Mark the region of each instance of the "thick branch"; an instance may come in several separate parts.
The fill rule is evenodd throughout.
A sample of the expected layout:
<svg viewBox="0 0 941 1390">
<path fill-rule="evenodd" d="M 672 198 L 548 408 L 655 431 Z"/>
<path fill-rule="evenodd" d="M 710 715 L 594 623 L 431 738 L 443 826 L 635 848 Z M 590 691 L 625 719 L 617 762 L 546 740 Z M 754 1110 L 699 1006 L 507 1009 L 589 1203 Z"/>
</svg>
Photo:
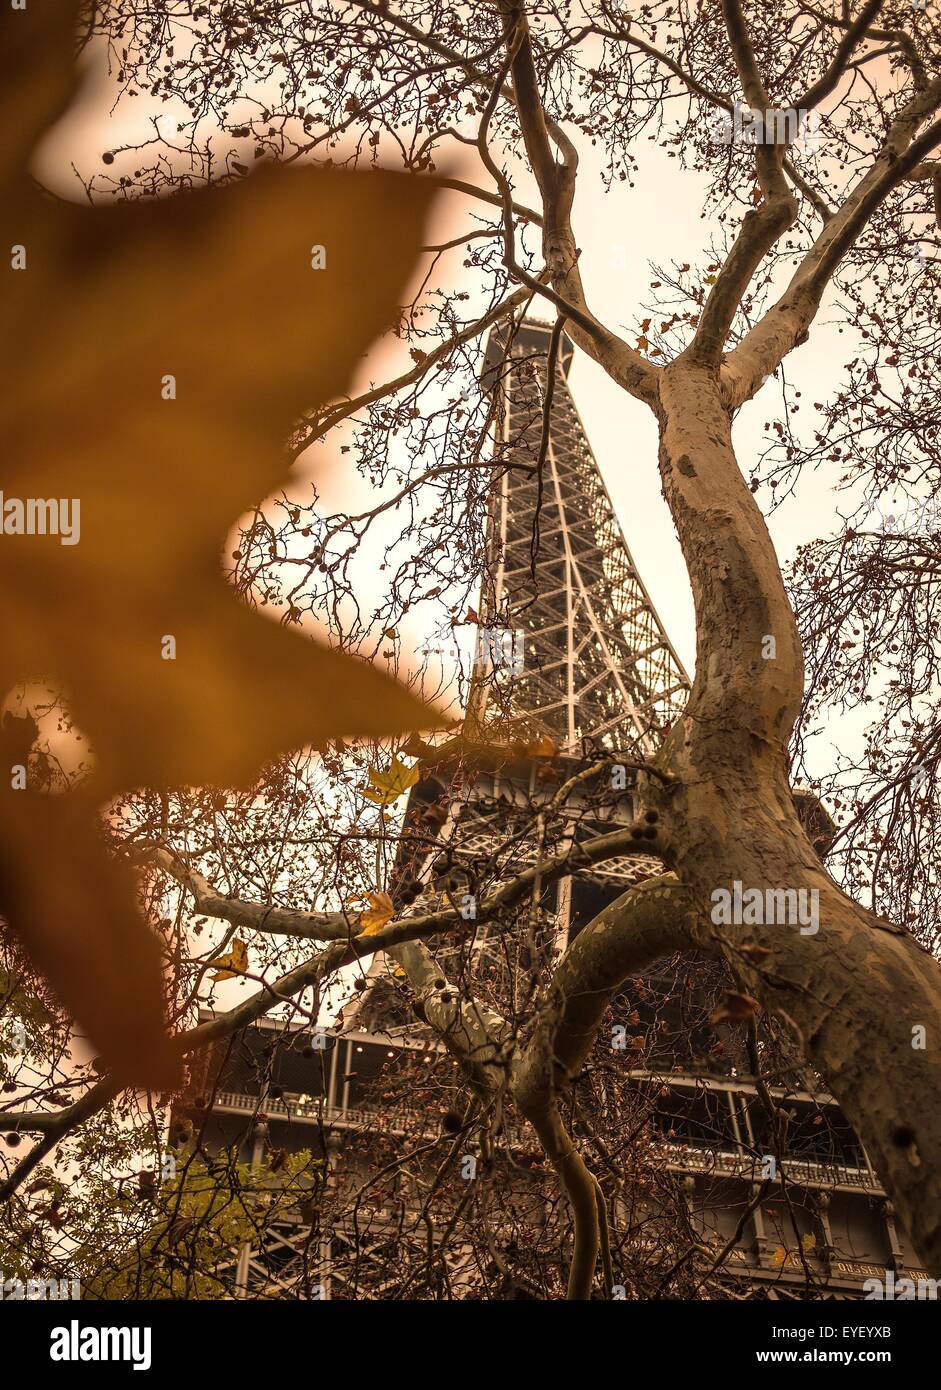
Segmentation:
<svg viewBox="0 0 941 1390">
<path fill-rule="evenodd" d="M 449 909 L 399 918 L 380 933 L 365 939 L 357 936 L 356 914 L 306 912 L 226 897 L 215 892 L 204 878 L 178 857 L 158 845 L 139 850 L 134 862 L 151 864 L 163 870 L 193 894 L 196 911 L 260 932 L 306 940 L 366 942 L 353 958 L 402 941 L 427 939 L 466 924 L 459 912 Z M 659 858 L 664 849 L 645 822 L 639 822 L 580 843 L 529 868 L 502 885 L 477 905 L 476 924 L 488 921 L 527 897 L 535 881 L 549 882 L 630 850 Z"/>
<path fill-rule="evenodd" d="M 422 1016 L 466 1069 L 481 1100 L 491 1104 L 503 1089 L 507 1077 L 508 1061 L 513 1044 L 513 1033 L 506 1019 L 473 999 L 461 999 L 459 990 L 444 977 L 440 967 L 423 942 L 411 942 L 391 949 L 388 953 L 405 972 Z"/>
<path fill-rule="evenodd" d="M 659 957 L 692 947 L 693 919 L 688 896 L 671 874 L 639 885 L 621 896 L 581 931 L 557 969 L 528 1046 L 513 1066 L 513 1097 L 536 1130 L 572 1204 L 575 1240 L 568 1287 L 568 1299 L 589 1299 L 601 1241 L 597 1184 L 563 1125 L 559 1111 L 559 1097 L 582 1069 L 609 1001 L 630 974 L 638 972 Z"/>
<path fill-rule="evenodd" d="M 536 1113 L 579 1074 L 589 1053 L 602 1018 L 616 992 L 628 977 L 641 971 L 656 959 L 693 947 L 695 915 L 689 893 L 672 873 L 645 881 L 621 895 L 580 931 L 557 967 L 530 1043 L 514 1068 L 513 1093 L 525 1114 Z"/>
<path fill-rule="evenodd" d="M 849 26 L 839 43 L 832 61 L 827 70 L 806 92 L 796 105 L 797 109 L 803 111 L 815 109 L 823 100 L 835 90 L 846 70 L 847 66 L 857 47 L 866 37 L 871 23 L 883 8 L 884 0 L 868 0 L 856 18 Z"/>
<path fill-rule="evenodd" d="M 915 139 L 916 130 L 941 104 L 941 79 L 936 79 L 912 100 L 892 126 L 882 150 L 867 173 L 824 228 L 792 278 L 782 297 L 773 305 L 730 354 L 721 374 L 725 401 L 734 408 L 744 403 L 796 345 L 804 341 L 821 303 L 823 293 L 841 259 L 854 244 L 881 203 L 896 186 L 908 178 L 941 141 L 941 122 L 935 122 Z"/>
</svg>

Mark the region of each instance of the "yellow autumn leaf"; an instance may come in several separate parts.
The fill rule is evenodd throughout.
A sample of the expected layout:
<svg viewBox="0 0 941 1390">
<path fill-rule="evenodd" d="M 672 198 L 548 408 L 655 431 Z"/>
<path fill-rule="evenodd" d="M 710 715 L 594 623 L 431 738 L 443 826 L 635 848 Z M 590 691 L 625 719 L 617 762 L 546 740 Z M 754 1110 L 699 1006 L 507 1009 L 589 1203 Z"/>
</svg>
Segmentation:
<svg viewBox="0 0 941 1390">
<path fill-rule="evenodd" d="M 805 1252 L 809 1252 L 815 1249 L 816 1245 L 816 1236 L 810 1233 L 805 1233 L 801 1239 L 802 1247 Z"/>
<path fill-rule="evenodd" d="M 395 908 L 391 899 L 387 893 L 380 891 L 375 891 L 364 895 L 371 907 L 360 915 L 361 935 L 374 935 L 381 931 L 395 914 Z"/>
<path fill-rule="evenodd" d="M 381 771 L 369 769 L 367 774 L 370 786 L 362 790 L 362 795 L 380 805 L 389 805 L 407 792 L 419 779 L 419 770 L 417 765 L 410 768 L 403 764 L 398 758 L 394 758 L 388 769 Z"/>
<path fill-rule="evenodd" d="M 775 1266 L 782 1267 L 788 1262 L 788 1253 L 784 1247 L 778 1247 L 773 1253 L 772 1260 Z"/>
<path fill-rule="evenodd" d="M 231 951 L 209 963 L 213 966 L 218 967 L 212 974 L 212 980 L 217 981 L 231 978 L 246 971 L 248 967 L 248 950 L 246 944 L 236 937 L 232 942 Z"/>
</svg>

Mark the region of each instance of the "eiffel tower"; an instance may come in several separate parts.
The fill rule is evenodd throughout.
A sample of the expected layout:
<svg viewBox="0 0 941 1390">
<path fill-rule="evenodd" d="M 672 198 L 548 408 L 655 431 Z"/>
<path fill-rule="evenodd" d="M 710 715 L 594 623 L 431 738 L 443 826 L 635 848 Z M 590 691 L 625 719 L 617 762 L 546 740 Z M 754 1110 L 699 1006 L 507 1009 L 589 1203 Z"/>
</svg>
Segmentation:
<svg viewBox="0 0 941 1390">
<path fill-rule="evenodd" d="M 537 976 L 597 913 L 632 884 L 662 871 L 638 832 L 632 766 L 654 753 L 684 704 L 690 683 L 632 560 L 567 384 L 574 349 L 548 325 L 527 319 L 490 333 L 482 379 L 493 405 L 495 489 L 488 519 L 487 560 L 477 612 L 478 641 L 463 730 L 465 742 L 481 751 L 470 773 L 458 754 L 423 746 L 420 779 L 411 790 L 389 892 L 403 915 L 440 900 L 467 907 L 468 927 L 457 943 L 433 947 L 442 990 L 460 988 L 509 1019 L 523 1018 Z M 688 1241 L 719 1255 L 729 1298 L 854 1297 L 888 1269 L 919 1277 L 869 1159 L 831 1099 L 805 1071 L 789 1084 L 755 1086 L 749 1059 L 717 1045 L 708 1021 L 721 969 L 707 962 L 663 962 L 626 994 L 626 1016 L 645 1044 L 636 1066 L 620 1058 L 652 1135 L 650 1147 L 679 1196 Z M 401 1062 L 456 1067 L 398 987 L 387 961 L 375 957 L 355 1006 L 344 1011 L 341 1033 L 319 1052 L 308 1033 L 269 1020 L 246 1032 L 236 1052 L 210 1054 L 176 1116 L 197 1123 L 206 1148 L 238 1145 L 242 1158 L 259 1164 L 267 1150 L 319 1152 L 333 1187 L 355 1180 L 358 1139 L 378 1124 L 389 1141 L 427 1131 L 427 1123 L 407 1109 L 374 1103 L 376 1085 Z M 311 1226 L 288 1220 L 232 1260 L 237 1296 L 397 1297 L 395 1251 L 378 1212 L 371 1217 L 369 1241 L 340 1228 L 318 1233 L 311 1285 Z M 487 921 L 473 929 L 475 903 L 541 859 L 613 830 L 635 826 L 623 852 L 533 892 L 506 933 Z M 467 1285 L 467 1251 L 439 1252 L 451 1297 Z M 785 1161 L 770 1154 L 768 1098 L 788 1116 Z M 806 825 L 825 848 L 827 816 L 808 796 Z M 607 1295 L 630 1298 L 631 1279 Z"/>
<path fill-rule="evenodd" d="M 512 705 L 556 740 L 562 752 L 577 753 L 587 746 L 653 752 L 684 704 L 690 683 L 630 555 L 569 389 L 567 375 L 574 349 L 563 338 L 555 367 L 549 420 L 544 421 L 550 335 L 549 327 L 528 321 L 517 327 L 508 351 L 503 335 L 492 333 L 485 358 L 484 384 L 499 397 L 495 462 L 500 474 L 500 487 L 490 514 L 490 546 L 493 562 L 484 581 L 479 613 L 487 631 L 511 632 L 519 661 L 510 665 Z M 481 660 L 470 711 L 479 722 L 503 692 L 494 688 L 502 671 L 491 639 L 491 660 Z"/>
<path fill-rule="evenodd" d="M 426 774 L 411 793 L 404 824 L 435 837 L 435 852 L 400 853 L 392 883 L 395 905 L 405 908 L 418 885 L 449 889 L 451 901 L 492 891 L 535 860 L 634 821 L 633 775 L 624 764 L 621 784 L 615 790 L 608 768 L 566 797 L 563 809 L 544 811 L 559 783 L 591 761 L 622 753 L 629 764 L 654 752 L 685 702 L 690 682 L 633 562 L 577 412 L 566 378 L 574 350 L 563 336 L 550 363 L 551 326 L 528 320 L 490 335 L 481 376 L 496 416 L 493 464 L 499 482 L 489 508 L 487 558 L 476 614 L 477 645 L 464 725 L 467 740 L 512 751 L 478 767 L 468 780 L 455 765 L 429 755 L 423 763 Z M 656 862 L 633 849 L 603 863 L 592 881 L 566 878 L 544 891 L 534 934 L 536 947 L 562 949 L 585 920 L 602 884 L 609 898 L 659 870 Z M 504 1007 L 517 991 L 501 936 L 481 928 L 462 950 L 436 952 L 445 974 L 456 968 L 484 1001 Z M 379 979 L 356 1011 L 372 1027 L 406 1023 L 400 1006 L 396 1013 Z M 537 845 L 531 822 L 542 811 Z"/>
</svg>

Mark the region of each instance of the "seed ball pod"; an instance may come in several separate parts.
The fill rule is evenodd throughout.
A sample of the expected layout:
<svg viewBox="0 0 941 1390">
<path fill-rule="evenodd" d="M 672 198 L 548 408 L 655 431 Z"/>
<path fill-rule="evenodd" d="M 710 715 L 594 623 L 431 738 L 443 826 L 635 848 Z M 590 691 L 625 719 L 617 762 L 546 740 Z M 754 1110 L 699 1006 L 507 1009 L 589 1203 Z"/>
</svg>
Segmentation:
<svg viewBox="0 0 941 1390">
<path fill-rule="evenodd" d="M 456 1134 L 462 1129 L 462 1120 L 460 1115 L 453 1110 L 449 1110 L 442 1116 L 442 1127 L 445 1133 Z"/>
<path fill-rule="evenodd" d="M 654 809 L 650 809 L 645 814 L 645 819 L 648 823 L 655 824 L 659 819 L 659 815 L 658 811 Z"/>
</svg>

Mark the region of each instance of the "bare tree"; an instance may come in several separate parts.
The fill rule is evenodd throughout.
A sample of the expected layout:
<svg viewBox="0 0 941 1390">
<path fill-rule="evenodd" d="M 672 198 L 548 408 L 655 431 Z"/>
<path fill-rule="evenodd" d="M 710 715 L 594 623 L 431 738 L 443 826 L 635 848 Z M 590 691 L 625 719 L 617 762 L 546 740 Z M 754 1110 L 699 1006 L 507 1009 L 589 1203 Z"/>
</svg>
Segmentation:
<svg viewBox="0 0 941 1390">
<path fill-rule="evenodd" d="M 399 661 L 398 623 L 445 593 L 452 628 L 486 565 L 482 526 L 489 494 L 512 457 L 486 444 L 494 405 L 475 377 L 481 337 L 538 307 L 657 420 L 661 485 L 682 546 L 696 609 L 697 665 L 690 699 L 653 760 L 637 760 L 646 852 L 661 868 L 588 925 L 561 959 L 542 958 L 518 1013 L 478 980 L 441 993 L 432 947 L 464 926 L 449 902 L 414 906 L 363 938 L 345 901 L 386 881 L 403 842 L 434 829 L 367 822 L 344 790 L 364 775 L 370 755 L 341 747 L 273 768 L 267 783 L 242 802 L 197 795 L 137 798 L 121 821 L 122 851 L 150 868 L 156 909 L 164 914 L 168 878 L 178 886 L 177 918 L 163 927 L 174 968 L 180 1052 L 192 1054 L 381 947 L 399 967 L 401 987 L 465 1065 L 464 1095 L 487 1112 L 511 1102 L 532 1126 L 570 1202 L 575 1224 L 569 1296 L 587 1297 L 607 1234 L 589 1144 L 571 1142 L 567 1113 L 599 1025 L 627 977 L 667 954 L 701 951 L 718 957 L 775 1030 L 821 1075 L 860 1135 L 928 1270 L 941 1274 L 941 974 L 937 962 L 936 793 L 938 524 L 935 515 L 916 534 L 866 527 L 865 513 L 889 486 L 923 507 L 938 491 L 938 227 L 941 223 L 941 32 L 936 14 L 904 3 L 756 6 L 729 0 L 643 6 L 498 3 L 466 10 L 433 3 L 209 6 L 182 0 L 104 0 L 95 16 L 121 87 L 179 113 L 177 134 L 107 151 L 106 170 L 83 179 L 92 198 L 127 198 L 243 176 L 255 158 L 362 166 L 380 160 L 438 174 L 466 220 L 453 240 L 429 250 L 423 285 L 399 326 L 413 363 L 394 378 L 298 423 L 298 454 L 335 431 L 384 500 L 355 514 L 322 517 L 314 495 L 259 512 L 235 553 L 234 580 L 247 601 L 282 606 L 288 622 L 328 606 L 343 637 Z M 608 179 L 630 178 L 639 140 L 655 137 L 709 182 L 708 272 L 663 268 L 634 345 L 617 334 L 585 295 L 577 237 L 579 143 L 588 136 L 605 148 Z M 823 305 L 838 309 L 861 343 L 842 390 L 808 444 L 785 416 L 747 481 L 733 444 L 734 417 L 813 332 Z M 829 710 L 864 705 L 886 664 L 896 672 L 861 761 L 848 758 L 825 787 L 839 826 L 832 874 L 823 867 L 794 806 L 790 765 Z M 848 528 L 802 552 L 786 584 L 757 498 L 796 487 L 805 466 L 831 461 L 848 491 Z M 249 938 L 254 967 L 275 964 L 281 975 L 216 1022 L 184 1027 L 207 968 L 238 930 Z M 714 893 L 737 882 L 761 891 L 788 888 L 819 893 L 820 932 L 713 921 Z M 62 1138 L 115 1098 L 105 1077 L 56 1114 L 18 1112 L 3 1123 L 44 1136 L 3 1187 L 9 1196 Z M 408 519 L 407 538 L 386 540 L 387 595 L 377 612 L 358 611 L 356 561 L 386 515 Z M 533 873 L 494 879 L 479 916 L 522 940 L 530 926 Z M 193 914 L 231 926 L 199 959 L 187 931 Z M 472 729 L 450 750 L 468 770 L 487 754 L 485 734 Z M 579 861 L 562 849 L 539 864 L 541 882 L 579 871 Z M 441 173 L 456 146 L 477 160 L 477 180 Z M 624 851 L 627 831 L 580 847 L 599 860 Z M 615 1099 L 599 1110 L 609 1132 L 626 1123 Z M 454 289 L 454 257 L 471 273 L 476 292 Z M 411 744 L 427 766 L 442 752 Z"/>
</svg>

